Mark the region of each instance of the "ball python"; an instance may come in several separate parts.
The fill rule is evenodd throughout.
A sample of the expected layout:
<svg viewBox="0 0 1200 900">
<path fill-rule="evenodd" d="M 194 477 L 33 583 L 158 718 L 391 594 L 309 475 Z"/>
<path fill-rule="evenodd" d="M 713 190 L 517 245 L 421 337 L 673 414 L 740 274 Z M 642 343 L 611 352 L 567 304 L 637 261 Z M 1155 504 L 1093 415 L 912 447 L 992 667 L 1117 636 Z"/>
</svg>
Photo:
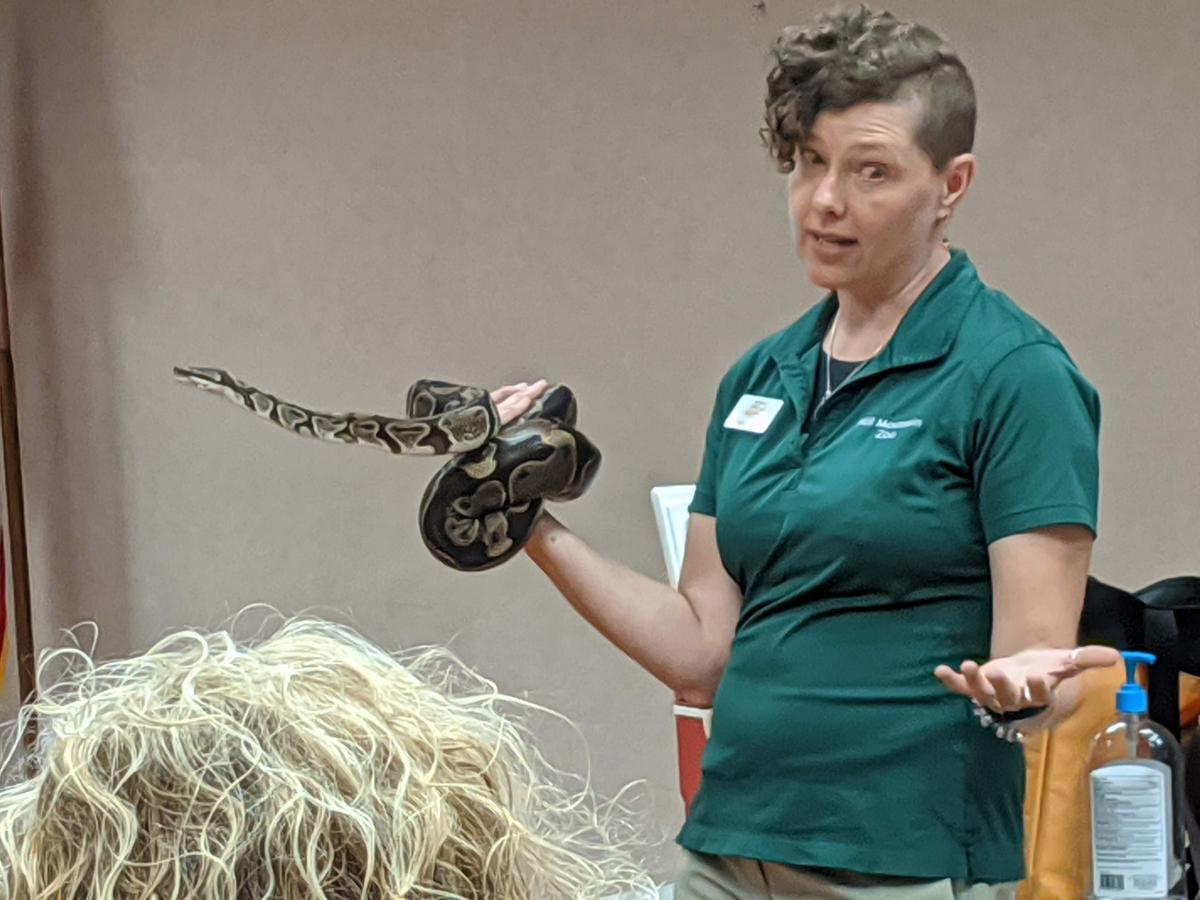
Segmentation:
<svg viewBox="0 0 1200 900">
<path fill-rule="evenodd" d="M 219 394 L 292 433 L 330 441 L 378 447 L 398 455 L 449 455 L 453 457 L 434 475 L 421 500 L 418 519 L 422 540 L 435 557 L 450 567 L 467 572 L 495 567 L 514 556 L 525 545 L 546 500 L 560 502 L 579 498 L 591 484 L 601 461 L 600 451 L 576 428 L 577 404 L 573 392 L 563 384 L 551 385 L 523 416 L 504 426 L 488 390 L 430 379 L 418 380 L 409 388 L 405 419 L 370 413 L 326 413 L 302 407 L 246 383 L 220 368 L 178 366 L 173 369 L 179 381 Z"/>
</svg>

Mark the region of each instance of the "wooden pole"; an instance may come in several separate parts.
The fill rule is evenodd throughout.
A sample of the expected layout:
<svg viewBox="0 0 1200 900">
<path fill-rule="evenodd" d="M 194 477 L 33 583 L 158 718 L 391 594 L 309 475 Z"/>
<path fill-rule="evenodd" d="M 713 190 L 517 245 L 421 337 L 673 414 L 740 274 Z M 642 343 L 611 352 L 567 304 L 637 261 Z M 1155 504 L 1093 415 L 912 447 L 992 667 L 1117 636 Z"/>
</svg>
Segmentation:
<svg viewBox="0 0 1200 900">
<path fill-rule="evenodd" d="M 0 226 L 0 430 L 3 446 L 3 465 L 7 506 L 7 520 L 11 551 L 12 595 L 12 647 L 16 654 L 20 699 L 23 703 L 35 700 L 35 652 L 32 634 L 29 574 L 17 402 L 11 340 L 6 270 L 4 266 L 3 232 Z"/>
</svg>

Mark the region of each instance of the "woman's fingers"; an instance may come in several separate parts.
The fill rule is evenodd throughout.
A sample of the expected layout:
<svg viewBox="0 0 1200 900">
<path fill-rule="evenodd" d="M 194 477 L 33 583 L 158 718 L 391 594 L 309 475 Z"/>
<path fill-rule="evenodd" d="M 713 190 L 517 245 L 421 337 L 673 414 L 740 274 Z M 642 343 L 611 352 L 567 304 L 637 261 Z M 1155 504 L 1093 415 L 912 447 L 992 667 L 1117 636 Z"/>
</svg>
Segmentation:
<svg viewBox="0 0 1200 900">
<path fill-rule="evenodd" d="M 951 666 L 943 664 L 935 668 L 934 674 L 945 687 L 952 692 L 965 696 L 970 697 L 971 693 L 969 685 L 964 677 Z"/>
<path fill-rule="evenodd" d="M 1096 645 L 1091 645 L 1077 648 L 1067 653 L 1062 667 L 1055 673 L 1063 677 L 1069 677 L 1085 670 L 1100 668 L 1106 668 L 1120 662 L 1122 658 L 1119 651 L 1113 648 Z"/>
<path fill-rule="evenodd" d="M 999 666 L 986 666 L 981 671 L 990 685 L 999 709 L 1005 711 L 1012 711 L 1023 708 L 1027 705 L 1024 695 L 1027 682 L 1024 678 L 1018 680 L 1006 668 Z"/>
<path fill-rule="evenodd" d="M 995 692 L 987 678 L 983 674 L 981 667 L 975 662 L 971 660 L 964 660 L 959 669 L 966 679 L 972 691 L 972 695 L 986 705 L 990 705 L 988 701 L 995 700 Z"/>
<path fill-rule="evenodd" d="M 519 391 L 528 387 L 527 383 L 523 382 L 517 384 L 507 385 L 492 391 L 490 396 L 494 403 L 498 405 Z"/>
<path fill-rule="evenodd" d="M 1050 705 L 1054 686 L 1057 684 L 1057 680 L 1045 675 L 1031 675 L 1026 682 L 1026 689 L 1027 695 L 1024 699 L 1023 706 L 1033 706 L 1037 707 Z"/>
<path fill-rule="evenodd" d="M 951 666 L 943 665 L 936 667 L 934 674 L 948 690 L 970 698 L 995 712 L 1010 711 L 1048 704 L 1053 686 L 1045 677 L 1016 678 L 1004 665 L 995 665 L 996 660 L 984 666 L 970 660 L 964 660 L 958 672 Z"/>
<path fill-rule="evenodd" d="M 1109 667 L 1121 660 L 1120 652 L 1101 646 L 1086 646 L 1070 650 L 1033 650 L 990 661 L 983 666 L 971 660 L 963 661 L 958 671 L 947 665 L 939 665 L 933 673 L 949 691 L 971 698 L 996 713 L 1050 705 L 1054 690 L 1060 682 L 1090 669 Z"/>
<path fill-rule="evenodd" d="M 1056 660 L 1050 671 L 1050 676 L 1060 681 L 1065 678 L 1071 678 L 1092 668 L 1107 668 L 1121 662 L 1121 652 L 1110 647 L 1100 647 L 1095 644 L 1085 647 L 1077 647 L 1072 650 L 1061 650 L 1061 658 Z"/>
<path fill-rule="evenodd" d="M 549 383 L 544 378 L 532 383 L 524 383 L 506 386 L 492 392 L 492 398 L 499 414 L 502 425 L 507 425 L 526 412 L 537 398 L 544 392 Z"/>
<path fill-rule="evenodd" d="M 497 410 L 500 416 L 502 426 L 507 424 L 526 411 L 533 402 L 533 398 L 527 393 L 525 388 L 506 398 L 497 404 Z"/>
<path fill-rule="evenodd" d="M 971 660 L 964 660 L 960 666 L 960 670 L 968 686 L 970 696 L 983 706 L 999 711 L 1003 705 L 1003 698 L 999 696 L 993 681 L 986 675 L 978 663 Z"/>
<path fill-rule="evenodd" d="M 543 391 L 548 384 L 547 380 L 543 378 L 532 383 L 522 382 L 503 386 L 492 391 L 490 395 L 494 402 L 501 402 L 519 393 L 529 393 L 536 397 Z"/>
<path fill-rule="evenodd" d="M 974 700 L 980 704 L 999 712 L 999 700 L 991 681 L 984 676 L 979 665 L 972 660 L 964 660 L 957 671 L 952 666 L 942 665 L 936 667 L 934 674 L 948 690 Z"/>
</svg>

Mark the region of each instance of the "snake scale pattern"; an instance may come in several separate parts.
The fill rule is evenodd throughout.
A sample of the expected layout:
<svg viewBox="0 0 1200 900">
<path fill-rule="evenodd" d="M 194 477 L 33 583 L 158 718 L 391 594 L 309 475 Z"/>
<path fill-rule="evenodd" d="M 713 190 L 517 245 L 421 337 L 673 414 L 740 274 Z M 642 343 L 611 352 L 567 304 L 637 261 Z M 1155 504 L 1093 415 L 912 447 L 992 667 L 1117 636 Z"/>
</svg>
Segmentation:
<svg viewBox="0 0 1200 900">
<path fill-rule="evenodd" d="M 561 502 L 578 498 L 589 488 L 601 461 L 601 453 L 576 427 L 578 412 L 573 391 L 561 384 L 550 386 L 523 416 L 504 426 L 487 389 L 428 379 L 417 380 L 409 389 L 404 419 L 371 413 L 326 413 L 299 406 L 251 385 L 216 367 L 178 367 L 173 372 L 180 381 L 221 395 L 294 434 L 343 443 L 378 447 L 396 455 L 448 455 L 452 457 L 436 474 L 421 499 L 418 520 L 423 542 L 438 560 L 460 571 L 480 571 L 499 565 L 518 553 L 527 541 L 545 500 Z"/>
</svg>

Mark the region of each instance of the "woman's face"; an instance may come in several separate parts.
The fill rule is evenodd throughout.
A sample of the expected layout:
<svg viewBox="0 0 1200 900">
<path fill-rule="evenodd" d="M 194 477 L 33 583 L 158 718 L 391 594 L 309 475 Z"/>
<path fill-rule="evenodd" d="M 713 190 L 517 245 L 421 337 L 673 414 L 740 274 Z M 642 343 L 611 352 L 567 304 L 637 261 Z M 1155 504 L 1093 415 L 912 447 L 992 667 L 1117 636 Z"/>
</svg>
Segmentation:
<svg viewBox="0 0 1200 900">
<path fill-rule="evenodd" d="M 795 168 L 788 178 L 788 205 L 799 256 L 806 262 L 810 279 L 824 289 L 878 294 L 898 290 L 928 263 L 939 240 L 938 215 L 944 213 L 952 186 L 915 142 L 914 134 L 921 108 L 919 99 L 900 103 L 864 102 L 843 110 L 822 111 L 815 121 L 809 140 L 798 149 Z"/>
</svg>

